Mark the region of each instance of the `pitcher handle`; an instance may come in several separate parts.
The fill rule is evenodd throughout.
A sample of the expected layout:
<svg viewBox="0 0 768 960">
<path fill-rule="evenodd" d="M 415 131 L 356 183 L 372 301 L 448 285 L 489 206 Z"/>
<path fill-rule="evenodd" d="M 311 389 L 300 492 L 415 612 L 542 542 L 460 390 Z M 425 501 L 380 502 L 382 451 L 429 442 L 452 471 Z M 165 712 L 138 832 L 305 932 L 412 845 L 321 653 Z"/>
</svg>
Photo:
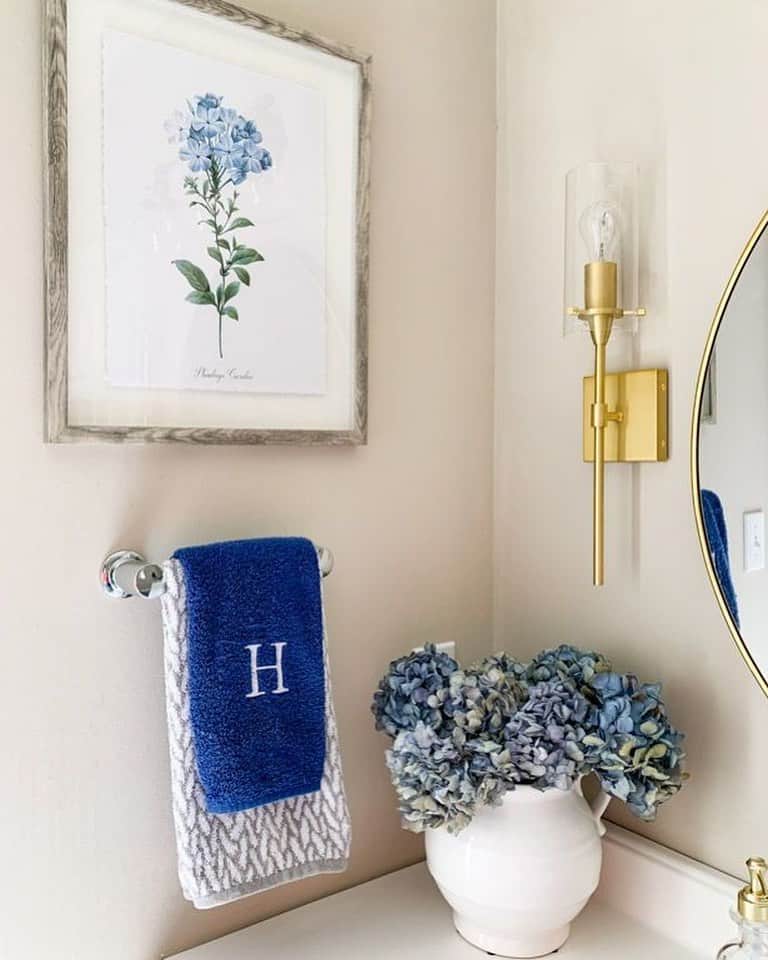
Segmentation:
<svg viewBox="0 0 768 960">
<path fill-rule="evenodd" d="M 593 799 L 589 805 L 597 826 L 599 836 L 602 837 L 606 834 L 606 827 L 602 820 L 602 817 L 610 803 L 611 797 L 601 788 Z"/>
<path fill-rule="evenodd" d="M 602 817 L 606 810 L 610 802 L 611 798 L 601 787 L 589 805 L 590 809 L 596 825 L 599 837 L 603 837 L 606 832 L 606 828 L 602 821 Z M 582 781 L 584 777 L 579 777 L 575 782 L 574 786 L 577 793 L 581 798 L 587 800 L 584 796 Z"/>
</svg>

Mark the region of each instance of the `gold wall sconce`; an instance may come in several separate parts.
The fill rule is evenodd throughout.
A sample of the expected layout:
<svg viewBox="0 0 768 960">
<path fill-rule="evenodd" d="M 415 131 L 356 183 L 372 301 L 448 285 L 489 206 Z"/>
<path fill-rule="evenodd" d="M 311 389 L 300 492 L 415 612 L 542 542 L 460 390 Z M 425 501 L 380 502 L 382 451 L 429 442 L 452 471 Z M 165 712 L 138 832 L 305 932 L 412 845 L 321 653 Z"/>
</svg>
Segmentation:
<svg viewBox="0 0 768 960">
<path fill-rule="evenodd" d="M 646 310 L 638 305 L 638 189 L 636 165 L 629 163 L 588 163 L 571 170 L 566 177 L 565 332 L 589 331 L 594 348 L 594 376 L 583 379 L 584 462 L 593 462 L 593 582 L 596 587 L 604 584 L 605 462 L 660 462 L 668 458 L 667 416 L 668 378 L 667 370 L 637 370 L 606 374 L 606 348 L 613 331 L 636 334 L 639 320 Z"/>
</svg>

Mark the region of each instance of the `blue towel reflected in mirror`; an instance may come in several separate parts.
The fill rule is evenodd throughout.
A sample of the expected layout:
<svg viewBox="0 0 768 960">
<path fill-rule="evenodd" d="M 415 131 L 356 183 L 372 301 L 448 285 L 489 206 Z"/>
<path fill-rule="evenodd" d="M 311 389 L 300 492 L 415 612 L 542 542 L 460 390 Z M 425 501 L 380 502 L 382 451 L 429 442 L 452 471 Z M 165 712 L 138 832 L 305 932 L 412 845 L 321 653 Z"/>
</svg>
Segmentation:
<svg viewBox="0 0 768 960">
<path fill-rule="evenodd" d="M 740 627 L 737 599 L 731 576 L 726 522 L 722 504 L 717 494 L 710 490 L 702 489 L 701 494 L 702 511 L 710 555 L 726 605 L 736 626 Z"/>
</svg>

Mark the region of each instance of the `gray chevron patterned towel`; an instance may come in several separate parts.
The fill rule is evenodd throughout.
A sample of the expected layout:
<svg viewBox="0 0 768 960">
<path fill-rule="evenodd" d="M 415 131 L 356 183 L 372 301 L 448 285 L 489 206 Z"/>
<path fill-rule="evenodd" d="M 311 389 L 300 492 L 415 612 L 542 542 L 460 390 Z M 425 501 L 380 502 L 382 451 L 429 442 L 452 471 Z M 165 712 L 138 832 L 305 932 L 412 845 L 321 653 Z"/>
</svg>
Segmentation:
<svg viewBox="0 0 768 960">
<path fill-rule="evenodd" d="M 346 869 L 350 843 L 350 826 L 345 794 L 325 642 L 326 710 L 326 757 L 319 791 L 232 814 L 208 813 L 197 771 L 190 717 L 187 607 L 183 574 L 179 562 L 171 559 L 163 566 L 168 591 L 162 596 L 165 676 L 173 809 L 178 857 L 178 869 L 183 895 L 199 909 L 214 907 L 295 880 L 323 873 L 340 872 Z"/>
</svg>

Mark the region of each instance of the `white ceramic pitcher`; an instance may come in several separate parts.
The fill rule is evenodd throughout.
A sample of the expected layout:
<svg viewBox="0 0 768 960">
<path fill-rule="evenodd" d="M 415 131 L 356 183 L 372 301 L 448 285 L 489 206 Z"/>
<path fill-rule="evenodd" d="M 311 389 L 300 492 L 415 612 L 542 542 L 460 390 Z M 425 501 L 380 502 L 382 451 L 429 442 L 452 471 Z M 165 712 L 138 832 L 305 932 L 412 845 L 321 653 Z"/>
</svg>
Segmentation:
<svg viewBox="0 0 768 960">
<path fill-rule="evenodd" d="M 525 785 L 505 794 L 501 807 L 484 807 L 461 833 L 452 836 L 445 828 L 425 831 L 428 867 L 442 894 L 453 909 L 455 929 L 470 943 L 498 956 L 526 958 L 542 956 L 558 949 L 568 938 L 571 921 L 579 914 L 598 885 L 602 858 L 601 838 L 605 831 L 601 818 L 610 800 L 602 791 L 589 807 L 578 780 L 570 790 L 540 790 Z"/>
</svg>

